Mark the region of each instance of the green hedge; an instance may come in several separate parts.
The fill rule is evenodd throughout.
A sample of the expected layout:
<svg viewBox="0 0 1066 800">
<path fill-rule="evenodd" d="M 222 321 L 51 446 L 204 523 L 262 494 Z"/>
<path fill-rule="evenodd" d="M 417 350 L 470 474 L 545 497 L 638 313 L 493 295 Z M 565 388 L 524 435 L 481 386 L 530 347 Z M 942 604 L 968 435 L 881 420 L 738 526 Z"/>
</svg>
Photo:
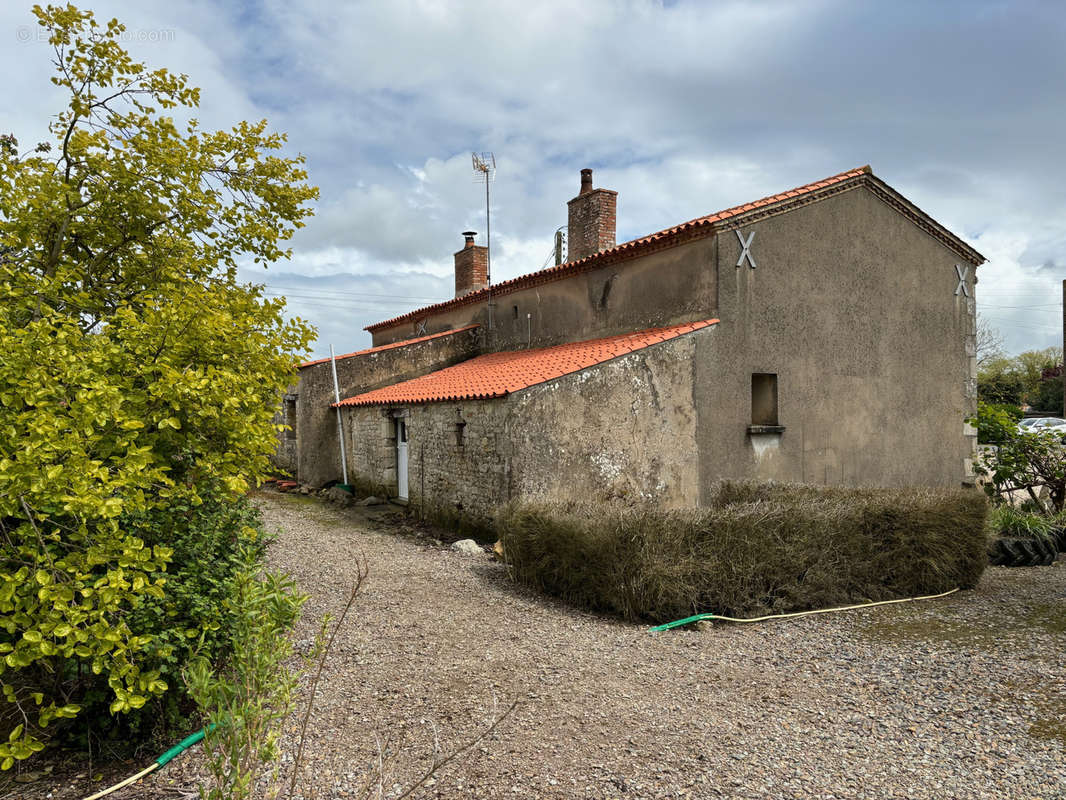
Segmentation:
<svg viewBox="0 0 1066 800">
<path fill-rule="evenodd" d="M 517 581 L 583 608 L 619 614 L 627 618 L 662 622 L 705 611 L 741 617 L 943 592 L 956 587 L 973 588 L 987 563 L 985 523 L 988 501 L 976 490 L 888 489 L 844 489 L 726 482 L 715 487 L 711 504 L 699 509 L 672 511 L 615 505 L 511 503 L 496 518 L 507 561 Z"/>
<path fill-rule="evenodd" d="M 169 689 L 140 708 L 114 716 L 107 708 L 113 698 L 104 675 L 96 676 L 86 669 L 78 671 L 77 682 L 82 691 L 87 725 L 72 724 L 67 732 L 73 744 L 87 749 L 86 732 L 91 729 L 94 740 L 106 741 L 111 752 L 124 755 L 150 740 L 155 747 L 170 741 L 188 727 L 187 715 L 196 709 L 187 693 L 182 672 L 195 654 L 220 664 L 229 656 L 237 619 L 229 602 L 234 578 L 240 571 L 256 565 L 263 557 L 266 541 L 259 512 L 246 497 L 229 503 L 209 494 L 201 504 L 194 506 L 178 502 L 166 510 L 121 518 L 122 528 L 138 536 L 148 547 L 164 543 L 174 550 L 165 575 L 164 598 L 143 598 L 130 609 L 124 618 L 134 635 L 149 637 L 149 644 L 137 656 L 142 671 L 157 670 Z"/>
</svg>

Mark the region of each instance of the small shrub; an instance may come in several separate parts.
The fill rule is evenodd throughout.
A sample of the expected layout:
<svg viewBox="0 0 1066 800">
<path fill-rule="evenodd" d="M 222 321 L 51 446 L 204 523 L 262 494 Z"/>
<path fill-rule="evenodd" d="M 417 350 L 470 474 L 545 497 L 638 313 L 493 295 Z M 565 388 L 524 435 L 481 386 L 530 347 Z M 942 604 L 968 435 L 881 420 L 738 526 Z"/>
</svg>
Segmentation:
<svg viewBox="0 0 1066 800">
<path fill-rule="evenodd" d="M 987 561 L 984 525 L 988 502 L 977 491 L 917 489 L 906 490 L 840 489 L 764 484 L 724 483 L 716 487 L 706 508 L 676 511 L 602 505 L 512 503 L 502 510 L 496 521 L 515 580 L 585 608 L 659 622 L 707 611 L 735 615 L 801 610 L 836 604 L 928 594 L 975 585 Z"/>
<path fill-rule="evenodd" d="M 56 734 L 73 745 L 88 748 L 87 735 L 107 741 L 109 749 L 123 754 L 149 740 L 159 744 L 170 740 L 177 731 L 185 730 L 195 705 L 186 693 L 181 670 L 195 654 L 214 662 L 227 653 L 236 622 L 235 612 L 228 600 L 235 576 L 249 558 L 260 559 L 267 540 L 256 509 L 245 497 L 229 503 L 212 494 L 197 506 L 181 500 L 165 511 L 157 510 L 121 517 L 120 528 L 138 537 L 149 548 L 166 545 L 173 551 L 168 570 L 163 574 L 162 595 L 142 598 L 125 614 L 125 622 L 133 635 L 143 642 L 136 662 L 141 670 L 154 676 L 161 690 L 146 703 L 117 716 L 108 710 L 113 697 L 105 675 L 94 675 L 91 670 L 78 670 L 70 680 L 77 678 L 81 703 L 92 725 L 70 725 Z"/>
<path fill-rule="evenodd" d="M 269 786 L 265 796 L 276 796 L 278 744 L 283 722 L 292 710 L 299 674 L 286 665 L 292 651 L 289 634 L 307 596 L 296 593 L 293 582 L 286 576 L 270 573 L 260 574 L 258 553 L 246 549 L 239 555 L 240 567 L 227 586 L 226 608 L 233 621 L 227 656 L 219 663 L 203 655 L 193 659 L 185 671 L 188 690 L 209 722 L 218 726 L 203 739 L 212 784 L 200 794 L 210 800 L 226 800 L 259 796 L 258 779 L 265 777 Z"/>
<path fill-rule="evenodd" d="M 1048 515 L 1024 511 L 1010 506 L 1000 506 L 992 510 L 989 516 L 989 527 L 995 535 L 1018 538 L 1046 540 L 1051 539 L 1054 532 L 1058 526 L 1056 518 Z"/>
<path fill-rule="evenodd" d="M 1015 405 L 1002 403 L 987 403 L 978 401 L 977 416 L 967 420 L 976 427 L 978 438 L 978 442 L 982 444 L 999 444 L 1014 437 L 1018 433 L 1017 425 L 1022 417 L 1022 411 L 1020 407 Z"/>
<path fill-rule="evenodd" d="M 227 602 L 232 580 L 248 559 L 261 560 L 267 540 L 258 511 L 245 497 L 234 501 L 222 501 L 212 496 L 199 505 L 178 503 L 165 512 L 131 518 L 126 523 L 148 545 L 165 542 L 173 549 L 173 556 L 166 578 L 164 597 L 141 602 L 130 616 L 129 625 L 136 634 L 153 637 L 147 657 L 172 685 L 180 685 L 180 667 L 195 653 L 213 660 L 226 651 L 235 621 L 233 610 Z"/>
<path fill-rule="evenodd" d="M 996 505 L 1012 504 L 1014 492 L 1026 492 L 1034 508 L 1042 512 L 1058 513 L 1063 511 L 1066 504 L 1066 449 L 1061 432 L 1040 431 L 1023 433 L 1015 432 L 1006 438 L 996 447 L 983 449 L 975 461 L 975 473 L 984 480 L 984 491 Z"/>
</svg>

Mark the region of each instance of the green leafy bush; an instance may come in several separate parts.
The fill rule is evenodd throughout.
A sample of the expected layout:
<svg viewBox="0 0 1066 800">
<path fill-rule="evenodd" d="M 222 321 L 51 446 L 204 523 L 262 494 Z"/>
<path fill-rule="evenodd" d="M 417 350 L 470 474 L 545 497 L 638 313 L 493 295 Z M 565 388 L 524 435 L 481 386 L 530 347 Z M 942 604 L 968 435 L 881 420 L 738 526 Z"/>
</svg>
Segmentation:
<svg viewBox="0 0 1066 800">
<path fill-rule="evenodd" d="M 128 624 L 135 635 L 151 637 L 142 657 L 142 661 L 158 671 L 171 690 L 152 704 L 152 722 L 172 727 L 182 723 L 182 711 L 188 707 L 181 671 L 193 654 L 217 664 L 228 652 L 235 625 L 234 611 L 228 601 L 236 575 L 249 558 L 260 559 L 267 541 L 257 509 L 245 498 L 229 502 L 210 495 L 199 505 L 176 503 L 165 512 L 128 518 L 127 523 L 148 545 L 166 541 L 174 551 L 162 597 L 143 600 L 129 613 Z"/>
<path fill-rule="evenodd" d="M 178 519 L 172 508 L 195 507 L 211 493 L 221 502 L 235 500 L 268 471 L 276 443 L 273 413 L 312 334 L 304 322 L 286 319 L 282 301 L 265 298 L 262 287 L 238 282 L 237 263 L 267 263 L 289 255 L 283 245 L 308 215 L 317 190 L 307 184 L 302 157 L 283 157 L 284 137 L 268 131 L 265 120 L 205 132 L 187 111 L 197 107 L 200 92 L 182 76 L 138 63 L 122 48 L 123 28 L 116 20 L 99 26 L 92 14 L 68 5 L 32 9 L 54 50 L 54 83 L 67 102 L 50 121 L 46 141 L 22 151 L 9 135 L 0 148 L 0 501 L 0 770 L 40 749 L 53 723 L 79 714 L 85 705 L 103 702 L 110 716 L 142 708 L 168 690 L 163 660 L 168 634 L 143 616 L 158 602 L 167 609 L 167 573 L 203 565 L 175 563 L 171 541 L 134 520 Z"/>
<path fill-rule="evenodd" d="M 998 444 L 1015 436 L 1018 431 L 1017 424 L 1022 417 L 1022 411 L 1018 405 L 987 403 L 978 401 L 977 416 L 967 420 L 976 427 L 978 435 L 978 442 L 982 444 Z"/>
<path fill-rule="evenodd" d="M 799 486 L 725 483 L 717 487 L 709 507 L 678 511 L 614 505 L 565 505 L 514 502 L 502 509 L 497 519 L 507 561 L 517 581 L 581 607 L 659 623 L 705 611 L 736 615 L 802 610 L 837 604 L 929 594 L 975 585 L 987 563 L 985 525 L 988 503 L 979 492 L 963 490 L 829 489 Z"/>
<path fill-rule="evenodd" d="M 1015 492 L 1024 492 L 1033 508 L 1043 512 L 1061 513 L 1066 503 L 1066 449 L 1061 432 L 1041 431 L 1020 433 L 1016 431 L 995 446 L 983 449 L 975 461 L 975 471 L 982 480 L 985 492 L 996 505 L 1011 505 Z M 1046 500 L 1041 494 L 1046 492 Z"/>
<path fill-rule="evenodd" d="M 217 664 L 227 656 L 235 625 L 234 613 L 228 601 L 235 576 L 249 557 L 260 558 L 266 542 L 257 510 L 245 497 L 229 502 L 213 496 L 196 506 L 179 502 L 166 510 L 124 516 L 119 520 L 121 528 L 134 534 L 149 549 L 166 542 L 173 553 L 168 570 L 162 577 L 162 595 L 135 598 L 123 615 L 124 624 L 138 644 L 137 668 L 155 681 L 146 703 L 135 702 L 120 715 L 110 709 L 115 699 L 107 673 L 77 668 L 77 659 L 51 664 L 64 670 L 58 675 L 47 670 L 24 669 L 8 678 L 17 696 L 32 694 L 40 683 L 59 685 L 66 696 L 77 697 L 79 710 L 91 720 L 87 725 L 67 726 L 55 725 L 53 735 L 62 733 L 65 742 L 85 747 L 89 730 L 95 738 L 108 740 L 109 749 L 119 753 L 150 737 L 162 742 L 188 727 L 188 715 L 196 709 L 182 680 L 182 668 L 195 655 Z"/>
</svg>

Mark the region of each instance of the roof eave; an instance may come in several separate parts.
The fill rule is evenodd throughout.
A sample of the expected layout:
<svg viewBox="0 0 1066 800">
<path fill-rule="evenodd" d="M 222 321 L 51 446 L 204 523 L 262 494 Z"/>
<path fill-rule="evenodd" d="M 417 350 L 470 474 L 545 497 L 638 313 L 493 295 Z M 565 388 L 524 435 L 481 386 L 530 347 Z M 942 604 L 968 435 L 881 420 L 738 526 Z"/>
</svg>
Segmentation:
<svg viewBox="0 0 1066 800">
<path fill-rule="evenodd" d="M 874 174 L 864 175 L 864 183 L 878 198 L 909 218 L 924 230 L 957 254 L 976 266 L 986 263 L 988 259 L 957 235 L 938 222 L 932 217 Z"/>
</svg>

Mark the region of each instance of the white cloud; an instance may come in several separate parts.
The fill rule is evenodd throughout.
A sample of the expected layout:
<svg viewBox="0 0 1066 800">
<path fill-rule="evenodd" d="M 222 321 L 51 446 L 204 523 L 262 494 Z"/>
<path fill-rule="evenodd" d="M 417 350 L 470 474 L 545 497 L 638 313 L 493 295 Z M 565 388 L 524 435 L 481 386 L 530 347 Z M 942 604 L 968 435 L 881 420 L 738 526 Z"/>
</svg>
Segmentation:
<svg viewBox="0 0 1066 800">
<path fill-rule="evenodd" d="M 665 3 L 641 0 L 432 2 L 425 0 L 342 4 L 317 0 L 272 0 L 256 5 L 216 5 L 204 0 L 149 0 L 135 5 L 100 0 L 94 4 L 99 20 L 118 15 L 131 31 L 173 31 L 170 41 L 130 44 L 139 59 L 188 74 L 204 90 L 200 118 L 208 128 L 263 116 L 290 136 L 291 151 L 306 153 L 312 182 L 322 187 L 317 217 L 293 239 L 294 259 L 275 268 L 320 283 L 342 274 L 347 287 L 380 287 L 394 305 L 374 309 L 306 301 L 304 311 L 332 337 L 390 315 L 413 281 L 448 295 L 453 254 L 464 229 L 484 230 L 484 196 L 469 167 L 469 151 L 494 150 L 499 167 L 493 191 L 494 277 L 499 281 L 541 267 L 583 167 L 594 167 L 597 185 L 619 190 L 619 238 L 630 238 L 869 162 L 876 173 L 992 259 L 980 270 L 979 307 L 1001 329 L 1012 351 L 1047 345 L 1058 295 L 1066 249 L 1066 194 L 1058 168 L 1066 114 L 1057 78 L 1066 72 L 1066 17 L 1052 4 L 1004 4 L 993 0 L 864 4 L 835 0 Z M 48 85 L 48 47 L 15 42 L 19 25 L 31 24 L 27 5 L 0 8 L 0 33 L 12 42 L 0 50 L 0 68 L 19 79 L 5 83 L 6 127 L 29 143 L 62 98 Z"/>
<path fill-rule="evenodd" d="M 1062 284 L 1063 274 L 1053 276 L 1045 271 L 1024 266 L 1018 257 L 1027 251 L 1028 237 L 1022 231 L 990 230 L 977 238 L 974 245 L 990 260 L 978 269 L 979 281 L 976 294 L 980 316 L 1003 335 L 1006 350 L 1011 353 L 1062 345 Z"/>
</svg>

